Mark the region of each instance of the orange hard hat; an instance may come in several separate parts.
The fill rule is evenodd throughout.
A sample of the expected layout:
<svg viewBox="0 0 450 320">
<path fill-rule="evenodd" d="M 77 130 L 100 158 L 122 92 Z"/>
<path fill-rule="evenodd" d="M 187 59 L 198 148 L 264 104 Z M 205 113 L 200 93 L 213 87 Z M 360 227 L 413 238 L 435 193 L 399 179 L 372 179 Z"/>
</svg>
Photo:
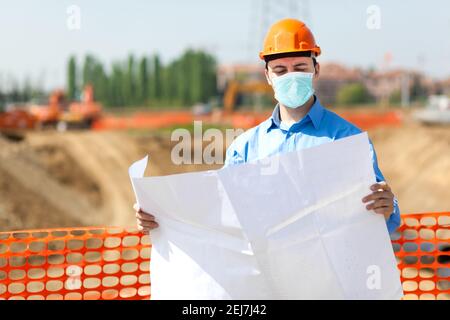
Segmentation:
<svg viewBox="0 0 450 320">
<path fill-rule="evenodd" d="M 261 51 L 259 56 L 263 61 L 265 57 L 272 55 L 286 53 L 304 52 L 309 51 L 314 52 L 315 56 L 319 56 L 321 52 L 320 46 L 317 46 L 313 35 L 309 28 L 301 21 L 294 19 L 283 19 L 272 25 L 267 34 L 264 41 L 263 51 Z"/>
</svg>

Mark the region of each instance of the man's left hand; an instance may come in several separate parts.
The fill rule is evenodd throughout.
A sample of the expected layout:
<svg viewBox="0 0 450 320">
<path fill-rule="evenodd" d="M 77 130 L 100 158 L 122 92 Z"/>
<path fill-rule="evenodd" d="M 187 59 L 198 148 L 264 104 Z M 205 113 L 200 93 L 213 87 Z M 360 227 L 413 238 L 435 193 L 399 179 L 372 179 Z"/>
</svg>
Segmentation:
<svg viewBox="0 0 450 320">
<path fill-rule="evenodd" d="M 388 220 L 394 209 L 394 195 L 391 190 L 391 189 L 387 183 L 383 181 L 375 184 L 370 187 L 373 192 L 369 195 L 363 198 L 361 202 L 365 203 L 373 201 L 365 206 L 369 210 L 373 210 L 379 214 L 383 214 L 386 220 Z"/>
</svg>

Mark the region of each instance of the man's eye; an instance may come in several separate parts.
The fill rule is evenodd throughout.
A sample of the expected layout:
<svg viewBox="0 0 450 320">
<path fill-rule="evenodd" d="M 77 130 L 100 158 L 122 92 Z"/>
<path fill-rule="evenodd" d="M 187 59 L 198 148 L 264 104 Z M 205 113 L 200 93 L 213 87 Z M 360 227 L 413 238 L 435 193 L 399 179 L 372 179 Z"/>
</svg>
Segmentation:
<svg viewBox="0 0 450 320">
<path fill-rule="evenodd" d="M 284 70 L 282 71 L 275 71 L 275 74 L 279 76 L 280 75 L 284 74 L 286 71 Z"/>
</svg>

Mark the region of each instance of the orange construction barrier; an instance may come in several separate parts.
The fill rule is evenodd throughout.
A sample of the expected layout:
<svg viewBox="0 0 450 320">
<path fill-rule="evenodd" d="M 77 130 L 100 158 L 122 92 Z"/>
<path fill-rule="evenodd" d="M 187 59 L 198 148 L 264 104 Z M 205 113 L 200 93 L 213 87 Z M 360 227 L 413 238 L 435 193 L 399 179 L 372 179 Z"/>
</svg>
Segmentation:
<svg viewBox="0 0 450 320">
<path fill-rule="evenodd" d="M 444 212 L 440 213 L 434 213 L 412 214 L 402 215 L 402 225 L 391 237 L 395 254 L 397 258 L 398 266 L 401 273 L 401 279 L 405 296 L 404 299 L 437 299 L 450 300 L 450 212 Z"/>
<path fill-rule="evenodd" d="M 372 129 L 379 127 L 387 127 L 398 126 L 402 125 L 403 121 L 403 117 L 401 112 L 397 111 L 374 112 L 368 112 L 360 113 L 348 111 L 342 111 L 337 113 L 348 121 L 354 124 L 362 130 L 366 131 Z"/>
<path fill-rule="evenodd" d="M 150 285 L 149 268 L 150 248 L 149 237 L 133 229 L 100 227 L 102 228 L 70 228 L 50 230 L 39 230 L 8 232 L 0 233 L 0 299 L 48 299 L 65 300 L 132 299 L 150 299 Z"/>
<path fill-rule="evenodd" d="M 111 299 L 150 299 L 150 272 L 149 267 L 151 247 L 148 236 L 144 235 L 133 228 L 100 227 L 98 228 L 71 228 L 6 232 L 0 233 L 0 299 L 25 299 L 29 300 L 42 299 L 86 300 Z M 392 241 L 397 260 L 406 299 L 450 299 L 450 257 L 448 252 L 450 248 L 450 212 L 437 213 L 413 214 L 402 215 L 402 226 L 392 235 Z"/>
</svg>

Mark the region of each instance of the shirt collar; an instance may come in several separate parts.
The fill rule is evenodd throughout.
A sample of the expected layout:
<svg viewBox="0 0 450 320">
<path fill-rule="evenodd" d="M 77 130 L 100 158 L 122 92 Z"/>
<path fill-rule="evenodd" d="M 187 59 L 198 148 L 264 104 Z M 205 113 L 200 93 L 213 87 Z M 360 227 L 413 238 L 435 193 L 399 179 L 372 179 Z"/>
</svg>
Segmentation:
<svg viewBox="0 0 450 320">
<path fill-rule="evenodd" d="M 319 100 L 315 95 L 314 98 L 315 100 L 311 108 L 304 118 L 301 119 L 293 125 L 297 125 L 308 120 L 312 122 L 315 129 L 319 129 L 322 118 L 324 111 L 324 109 Z M 267 122 L 267 133 L 271 129 L 275 127 L 279 128 L 281 121 L 279 111 L 279 104 L 277 104 L 274 109 L 272 115 Z"/>
</svg>

